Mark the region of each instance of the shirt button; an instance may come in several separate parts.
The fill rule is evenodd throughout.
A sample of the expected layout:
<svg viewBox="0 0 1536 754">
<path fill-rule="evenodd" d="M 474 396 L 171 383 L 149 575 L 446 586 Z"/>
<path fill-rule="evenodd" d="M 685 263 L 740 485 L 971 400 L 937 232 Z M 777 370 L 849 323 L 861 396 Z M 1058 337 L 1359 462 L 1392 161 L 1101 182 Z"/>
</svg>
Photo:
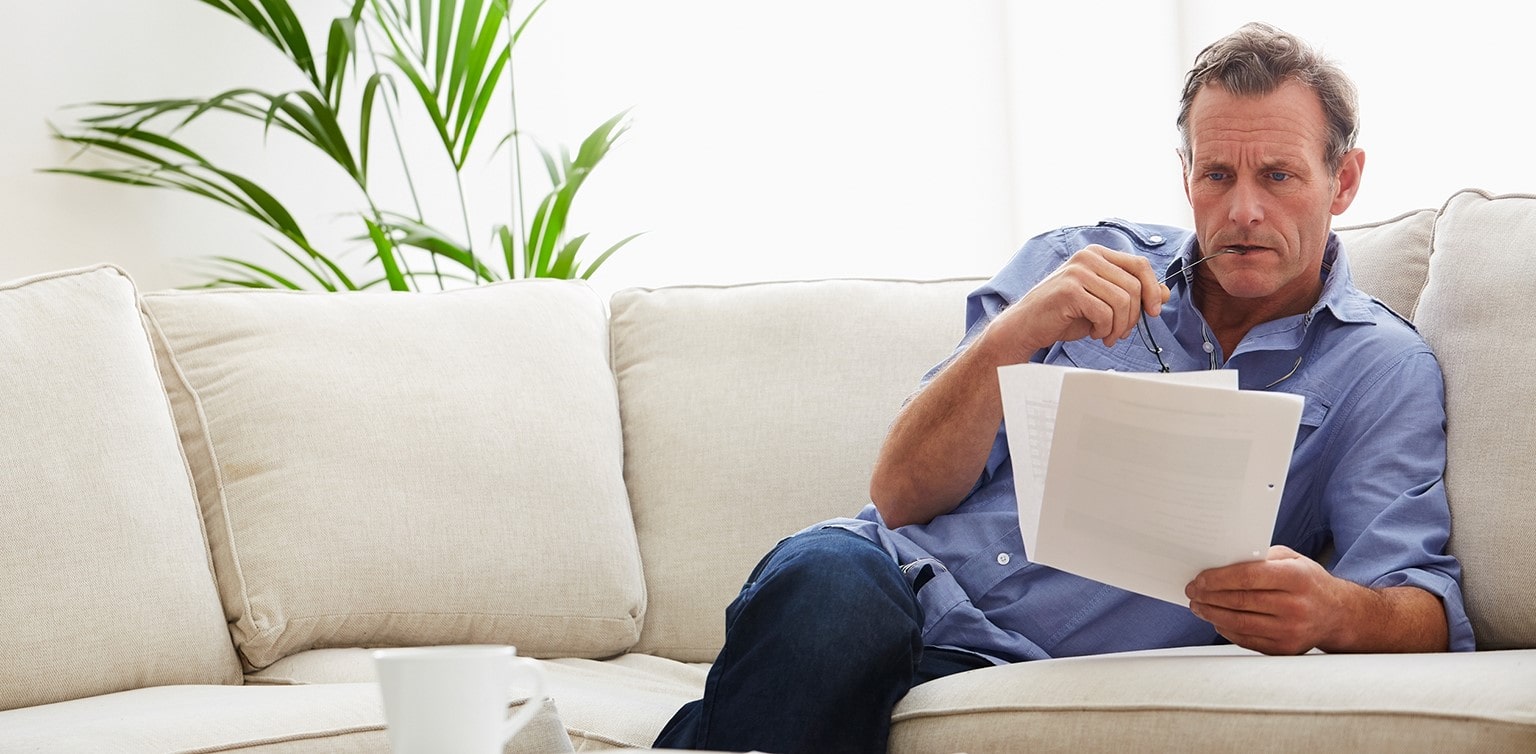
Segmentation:
<svg viewBox="0 0 1536 754">
<path fill-rule="evenodd" d="M 1161 244 L 1164 240 L 1161 235 L 1151 235 L 1148 240 L 1154 244 Z"/>
<path fill-rule="evenodd" d="M 1011 559 L 1009 554 L 1005 552 L 998 554 L 996 560 L 999 565 L 1007 565 Z"/>
<path fill-rule="evenodd" d="M 1209 342 L 1203 342 L 1202 349 L 1205 353 L 1209 354 L 1214 351 L 1214 346 Z"/>
</svg>

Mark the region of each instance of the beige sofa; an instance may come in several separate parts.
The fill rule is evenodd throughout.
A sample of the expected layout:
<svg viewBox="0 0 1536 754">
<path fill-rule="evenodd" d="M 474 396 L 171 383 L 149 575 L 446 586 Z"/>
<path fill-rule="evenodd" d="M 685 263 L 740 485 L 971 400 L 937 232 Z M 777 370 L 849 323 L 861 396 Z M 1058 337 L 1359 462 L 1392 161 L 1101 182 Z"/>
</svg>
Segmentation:
<svg viewBox="0 0 1536 754">
<path fill-rule="evenodd" d="M 100 266 L 0 285 L 0 533 L 0 752 L 383 751 L 387 745 L 367 646 L 507 642 L 544 661 L 553 700 L 510 748 L 525 751 L 646 747 L 677 706 L 697 696 L 722 636 L 722 610 L 758 557 L 782 536 L 864 504 L 869 467 L 888 421 L 919 376 L 959 340 L 969 280 L 922 282 L 843 280 L 623 291 L 606 304 L 580 283 L 522 282 L 427 295 L 210 291 L 137 294 L 120 270 Z M 1536 295 L 1536 197 L 1461 192 L 1443 207 L 1342 231 L 1357 282 L 1415 321 L 1443 362 L 1449 397 L 1449 488 L 1468 607 L 1483 651 L 1468 654 L 1266 657 L 1222 647 L 1046 661 L 967 672 L 916 688 L 895 710 L 893 751 L 1536 751 L 1536 379 L 1536 346 L 1528 316 Z"/>
</svg>

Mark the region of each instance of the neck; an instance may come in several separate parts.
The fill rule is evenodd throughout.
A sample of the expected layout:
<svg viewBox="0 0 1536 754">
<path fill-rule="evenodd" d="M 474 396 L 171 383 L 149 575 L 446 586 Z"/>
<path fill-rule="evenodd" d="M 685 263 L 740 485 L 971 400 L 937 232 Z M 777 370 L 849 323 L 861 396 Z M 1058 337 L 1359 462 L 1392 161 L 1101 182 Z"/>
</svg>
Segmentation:
<svg viewBox="0 0 1536 754">
<path fill-rule="evenodd" d="M 1224 354 L 1229 358 L 1249 331 L 1259 324 L 1305 313 L 1319 300 L 1323 284 L 1319 276 L 1309 276 L 1313 284 L 1293 294 L 1283 291 L 1265 298 L 1240 298 L 1229 295 L 1222 287 L 1212 271 L 1207 268 L 1196 270 L 1193 288 L 1194 302 L 1210 327 Z"/>
</svg>

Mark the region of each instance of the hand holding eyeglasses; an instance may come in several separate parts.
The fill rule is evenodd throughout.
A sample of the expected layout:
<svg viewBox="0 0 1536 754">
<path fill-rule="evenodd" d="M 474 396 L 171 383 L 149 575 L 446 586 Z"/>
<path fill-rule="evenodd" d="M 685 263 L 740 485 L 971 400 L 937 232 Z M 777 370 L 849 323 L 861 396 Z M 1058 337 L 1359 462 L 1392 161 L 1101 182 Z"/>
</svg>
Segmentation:
<svg viewBox="0 0 1536 754">
<path fill-rule="evenodd" d="M 1005 349 L 1020 349 L 1006 356 L 1020 361 L 1028 359 L 1034 352 L 1058 342 L 1091 337 L 1111 346 L 1133 334 L 1143 312 L 1157 316 L 1169 297 L 1169 290 L 1157 277 L 1149 261 L 1143 257 L 1090 244 L 1075 254 L 999 316 L 989 329 L 988 336 Z"/>
</svg>

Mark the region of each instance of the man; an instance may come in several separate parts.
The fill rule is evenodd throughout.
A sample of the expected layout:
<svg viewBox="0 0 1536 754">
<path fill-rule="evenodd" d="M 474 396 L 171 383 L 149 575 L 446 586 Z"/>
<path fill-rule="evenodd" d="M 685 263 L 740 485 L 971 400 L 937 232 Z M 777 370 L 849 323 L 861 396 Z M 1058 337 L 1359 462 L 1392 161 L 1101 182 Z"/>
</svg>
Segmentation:
<svg viewBox="0 0 1536 754">
<path fill-rule="evenodd" d="M 1474 643 L 1458 590 L 1459 564 L 1444 552 L 1450 520 L 1441 477 L 1445 458 L 1443 391 L 1438 364 L 1411 327 L 1350 284 L 1345 257 L 1329 225 L 1354 200 L 1365 159 L 1353 143 L 1357 129 L 1354 88 L 1342 73 L 1299 40 L 1267 25 L 1250 24 L 1203 50 L 1186 80 L 1178 119 L 1185 190 L 1195 216 L 1196 232 L 1116 221 L 1057 231 L 1034 239 L 968 301 L 969 332 L 955 354 L 931 372 L 891 427 L 873 474 L 870 505 L 855 518 L 823 523 L 784 541 L 761 562 L 727 612 L 727 639 L 700 700 L 684 706 L 664 730 L 657 746 L 780 751 L 884 751 L 892 708 L 912 685 L 970 668 L 1025 660 L 1226 641 L 1265 653 L 1466 650 Z M 999 396 L 997 366 L 1027 361 L 1137 371 L 1233 368 L 1245 389 L 1281 390 L 1304 396 L 1305 408 L 1268 558 L 1204 571 L 1188 585 L 1189 609 L 1028 563 L 1021 539 Z"/>
</svg>

